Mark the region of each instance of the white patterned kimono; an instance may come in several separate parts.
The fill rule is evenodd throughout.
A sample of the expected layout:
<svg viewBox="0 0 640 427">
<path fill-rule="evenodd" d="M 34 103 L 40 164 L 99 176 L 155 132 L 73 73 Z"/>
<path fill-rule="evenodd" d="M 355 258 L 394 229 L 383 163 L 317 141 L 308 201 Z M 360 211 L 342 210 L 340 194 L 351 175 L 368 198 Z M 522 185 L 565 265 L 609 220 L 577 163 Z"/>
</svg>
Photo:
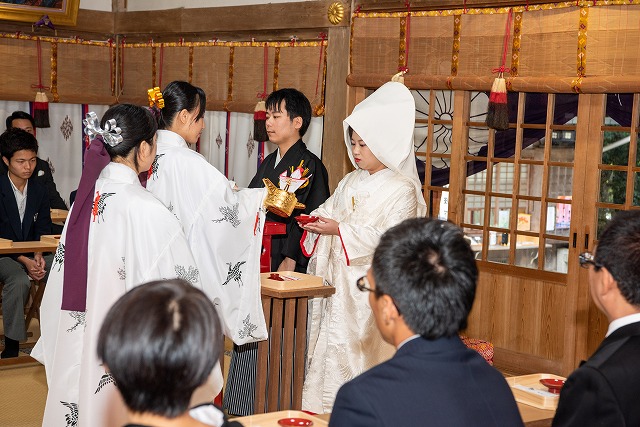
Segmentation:
<svg viewBox="0 0 640 427">
<path fill-rule="evenodd" d="M 160 129 L 157 134 L 157 153 L 147 181 L 147 189 L 160 199 L 180 221 L 199 269 L 205 293 L 211 298 L 220 313 L 226 334 L 238 345 L 267 339 L 267 331 L 261 302 L 260 285 L 260 259 L 265 212 L 262 207 L 266 193 L 265 189 L 244 189 L 236 192 L 232 189 L 229 181 L 199 153 L 189 149 L 184 139 L 174 132 Z"/>
<path fill-rule="evenodd" d="M 333 297 L 311 300 L 307 370 L 303 393 L 303 409 L 319 413 L 330 412 L 337 392 L 341 385 L 368 369 L 390 358 L 395 352 L 394 347 L 384 342 L 376 327 L 374 318 L 368 302 L 368 292 L 360 292 L 356 286 L 356 280 L 365 275 L 370 266 L 374 251 L 383 232 L 405 219 L 416 216 L 417 202 L 413 184 L 407 179 L 387 168 L 372 175 L 362 169 L 351 172 L 340 183 L 332 196 L 311 214 L 334 219 L 339 222 L 340 236 L 307 234 L 304 243 L 308 254 L 316 246 L 309 264 L 308 273 L 320 276 L 337 289 Z"/>
<path fill-rule="evenodd" d="M 31 355 L 45 365 L 49 389 L 43 422 L 43 426 L 122 426 L 126 420 L 126 408 L 110 376 L 97 358 L 96 350 L 99 331 L 106 313 L 117 299 L 135 286 L 152 280 L 180 277 L 201 288 L 198 271 L 179 223 L 171 213 L 150 193 L 143 188 L 133 170 L 123 164 L 109 163 L 102 171 L 95 185 L 95 197 L 88 237 L 88 267 L 86 312 L 65 311 L 61 309 L 63 289 L 65 246 L 67 226 L 63 231 L 54 259 L 41 306 L 41 335 Z M 221 387 L 222 379 L 218 364 L 217 383 Z"/>
<path fill-rule="evenodd" d="M 350 127 L 359 135 L 373 154 L 386 168 L 371 175 L 366 170 L 358 169 L 345 176 L 340 182 L 333 195 L 311 214 L 333 219 L 339 223 L 339 235 L 320 235 L 309 233 L 303 235 L 303 248 L 310 259 L 307 273 L 322 277 L 337 290 L 331 297 L 312 300 L 309 305 L 309 338 L 306 375 L 303 390 L 302 409 L 320 413 L 330 412 L 339 388 L 346 382 L 368 369 L 390 358 L 395 352 L 394 347 L 384 342 L 377 328 L 368 300 L 368 292 L 358 291 L 355 281 L 367 273 L 380 237 L 386 230 L 408 218 L 424 215 L 426 208 L 416 168 L 413 144 L 413 132 L 415 117 L 415 103 L 409 90 L 400 83 L 388 82 L 356 106 L 352 114 L 344 120 L 344 138 L 352 164 L 357 168 L 351 148 Z"/>
</svg>

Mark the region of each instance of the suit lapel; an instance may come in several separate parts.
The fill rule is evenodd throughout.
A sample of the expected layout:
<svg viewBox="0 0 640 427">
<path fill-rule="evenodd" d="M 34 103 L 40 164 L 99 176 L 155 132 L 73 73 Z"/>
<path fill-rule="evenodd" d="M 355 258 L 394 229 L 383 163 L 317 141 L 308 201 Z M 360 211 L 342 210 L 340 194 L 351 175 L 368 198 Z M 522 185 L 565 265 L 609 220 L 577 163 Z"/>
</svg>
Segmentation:
<svg viewBox="0 0 640 427">
<path fill-rule="evenodd" d="M 605 338 L 597 349 L 587 362 L 597 364 L 607 359 L 621 347 L 630 337 L 640 335 L 640 322 L 636 322 L 631 324 L 623 326 L 613 332 L 612 334 Z"/>
<path fill-rule="evenodd" d="M 30 230 L 33 223 L 37 218 L 37 201 L 38 197 L 37 186 L 32 183 L 28 184 L 27 198 L 24 217 L 22 225 L 22 236 L 24 240 L 28 240 L 29 229 Z"/>
<path fill-rule="evenodd" d="M 7 214 L 12 228 L 14 232 L 15 236 L 19 237 L 23 235 L 22 231 L 22 227 L 20 222 L 18 209 L 14 193 L 7 174 L 0 177 L 0 189 L 2 196 L 2 203 Z"/>
</svg>

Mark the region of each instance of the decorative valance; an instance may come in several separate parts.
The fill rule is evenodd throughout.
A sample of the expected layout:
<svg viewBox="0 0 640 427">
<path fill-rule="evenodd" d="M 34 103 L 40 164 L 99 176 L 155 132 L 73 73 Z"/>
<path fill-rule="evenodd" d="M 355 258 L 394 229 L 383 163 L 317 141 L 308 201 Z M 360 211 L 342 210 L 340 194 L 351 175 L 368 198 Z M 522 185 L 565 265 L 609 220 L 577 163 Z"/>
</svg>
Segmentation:
<svg viewBox="0 0 640 427">
<path fill-rule="evenodd" d="M 36 91 L 30 85 L 38 83 L 38 56 L 43 84 L 50 93 L 49 99 L 55 102 L 105 104 L 124 102 L 146 105 L 148 88 L 156 86 L 162 87 L 173 80 L 185 80 L 203 88 L 207 94 L 207 109 L 214 110 L 252 113 L 260 95 L 285 87 L 295 87 L 309 97 L 316 116 L 324 113 L 324 86 L 326 71 L 326 50 L 328 42 L 322 33 L 318 41 L 301 41 L 294 39 L 288 42 L 223 42 L 214 40 L 209 42 L 135 43 L 108 41 L 86 41 L 75 39 L 29 36 L 18 34 L 0 34 L 0 58 L 4 64 L 4 83 L 0 88 L 0 99 L 32 101 Z"/>
<path fill-rule="evenodd" d="M 515 6 L 511 8 L 482 8 L 383 13 L 379 12 L 355 12 L 352 17 L 349 85 L 374 88 L 389 80 L 391 76 L 406 67 L 405 84 L 413 89 L 442 89 L 489 90 L 495 76 L 492 71 L 500 65 L 507 12 L 512 9 L 514 13 L 507 64 L 511 74 L 505 75 L 509 90 L 577 93 L 640 92 L 640 56 L 637 49 L 640 38 L 640 0 L 579 0 L 559 3 Z"/>
</svg>

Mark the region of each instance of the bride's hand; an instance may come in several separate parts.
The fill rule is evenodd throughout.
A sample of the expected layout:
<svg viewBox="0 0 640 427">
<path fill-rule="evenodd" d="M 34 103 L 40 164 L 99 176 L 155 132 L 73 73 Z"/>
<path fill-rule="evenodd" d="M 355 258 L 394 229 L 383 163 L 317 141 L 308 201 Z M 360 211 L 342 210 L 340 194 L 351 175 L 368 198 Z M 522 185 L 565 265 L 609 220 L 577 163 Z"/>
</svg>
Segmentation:
<svg viewBox="0 0 640 427">
<path fill-rule="evenodd" d="M 319 217 L 317 221 L 304 225 L 302 228 L 308 231 L 313 232 L 317 234 L 330 235 L 339 235 L 339 222 L 336 221 L 330 218 L 323 217 Z"/>
</svg>

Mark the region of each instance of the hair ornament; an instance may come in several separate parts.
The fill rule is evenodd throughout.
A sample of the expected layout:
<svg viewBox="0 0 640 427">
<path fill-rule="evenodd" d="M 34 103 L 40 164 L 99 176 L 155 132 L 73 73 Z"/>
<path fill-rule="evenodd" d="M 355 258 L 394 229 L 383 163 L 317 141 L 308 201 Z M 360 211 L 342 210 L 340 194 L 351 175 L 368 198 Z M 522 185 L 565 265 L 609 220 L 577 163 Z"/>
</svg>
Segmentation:
<svg viewBox="0 0 640 427">
<path fill-rule="evenodd" d="M 121 128 L 117 127 L 116 119 L 109 119 L 105 124 L 105 129 L 101 128 L 97 115 L 93 112 L 88 112 L 83 122 L 85 128 L 84 133 L 92 140 L 101 135 L 103 142 L 112 147 L 114 147 L 123 141 L 123 138 L 121 134 Z"/>
<path fill-rule="evenodd" d="M 159 87 L 155 87 L 147 90 L 148 94 L 149 106 L 151 107 L 155 106 L 159 109 L 163 109 L 165 105 L 162 93 L 161 92 Z"/>
</svg>

